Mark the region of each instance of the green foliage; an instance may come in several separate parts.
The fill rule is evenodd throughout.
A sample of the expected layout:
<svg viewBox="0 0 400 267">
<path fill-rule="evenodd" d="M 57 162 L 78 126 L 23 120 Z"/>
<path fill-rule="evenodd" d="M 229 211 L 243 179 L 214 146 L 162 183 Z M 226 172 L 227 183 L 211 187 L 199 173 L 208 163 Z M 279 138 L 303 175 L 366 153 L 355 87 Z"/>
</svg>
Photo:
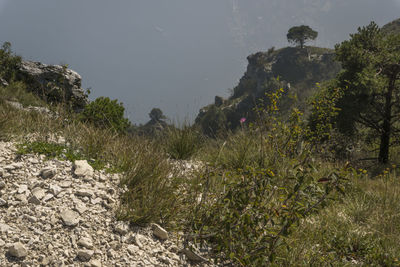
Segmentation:
<svg viewBox="0 0 400 267">
<path fill-rule="evenodd" d="M 17 145 L 17 154 L 21 155 L 33 153 L 38 154 L 45 155 L 48 159 L 55 158 L 62 160 L 67 160 L 72 162 L 78 160 L 86 159 L 91 166 L 95 169 L 102 169 L 105 164 L 101 161 L 89 158 L 83 154 L 79 151 L 75 150 L 70 147 L 66 145 L 54 143 L 38 141 L 32 142 L 25 142 Z"/>
<path fill-rule="evenodd" d="M 400 102 L 398 98 L 400 90 L 398 83 L 400 79 L 400 35 L 385 35 L 375 23 L 371 22 L 368 26 L 359 28 L 357 33 L 351 35 L 351 39 L 343 42 L 335 47 L 338 60 L 342 63 L 343 71 L 337 76 L 337 87 L 344 90 L 344 95 L 340 100 L 337 105 L 340 110 L 337 123 L 339 129 L 348 134 L 353 134 L 360 131 L 359 126 L 369 129 L 368 138 L 372 139 L 376 138 L 380 141 L 379 158 L 379 162 L 386 163 L 389 159 L 389 148 L 391 144 L 390 140 L 398 130 L 399 118 L 396 114 L 400 113 Z"/>
<path fill-rule="evenodd" d="M 165 119 L 166 117 L 164 116 L 162 111 L 160 110 L 162 109 L 157 108 L 153 108 L 149 114 L 150 119 L 154 121 L 161 121 Z"/>
<path fill-rule="evenodd" d="M 14 78 L 15 80 L 16 73 L 20 64 L 21 64 L 21 57 L 14 55 L 14 54 L 11 49 L 11 43 L 7 42 L 5 42 L 0 50 L 0 78 L 2 78 L 9 82 L 11 82 Z"/>
<path fill-rule="evenodd" d="M 208 136 L 213 137 L 215 137 L 226 130 L 227 119 L 225 113 L 220 109 L 213 105 L 205 112 L 204 116 L 199 117 L 196 119 L 196 123 L 198 123 L 202 129 L 203 133 Z"/>
<path fill-rule="evenodd" d="M 124 108 L 122 104 L 117 102 L 117 100 L 111 100 L 107 97 L 99 97 L 85 107 L 85 108 L 81 115 L 81 120 L 85 122 L 93 123 L 95 126 L 105 128 L 110 128 L 116 131 L 121 132 L 126 131 L 130 124 L 128 119 L 124 118 Z"/>
<path fill-rule="evenodd" d="M 204 160 L 212 164 L 212 165 L 221 167 L 225 169 L 233 170 L 238 169 L 243 169 L 247 166 L 258 166 L 260 163 L 260 147 L 255 135 L 249 131 L 239 131 L 234 134 L 229 134 L 226 138 L 218 140 L 208 140 L 207 145 L 203 147 Z"/>
<path fill-rule="evenodd" d="M 26 85 L 22 82 L 11 82 L 8 86 L 4 87 L 0 87 L 0 98 L 10 101 L 16 101 L 20 103 L 25 107 L 30 106 L 45 106 L 45 103 L 32 93 L 27 91 L 26 89 Z"/>
<path fill-rule="evenodd" d="M 299 45 L 302 49 L 304 46 L 305 42 L 316 39 L 319 33 L 315 31 L 310 28 L 311 27 L 304 25 L 300 25 L 302 26 L 297 26 L 290 28 L 287 34 L 287 38 L 289 42 Z"/>
<path fill-rule="evenodd" d="M 193 212 L 193 219 L 191 228 L 195 230 L 196 238 L 210 242 L 214 251 L 222 261 L 243 266 L 260 266 L 275 262 L 278 249 L 287 246 L 286 239 L 303 219 L 318 211 L 336 197 L 337 192 L 344 193 L 347 178 L 352 174 L 346 167 L 342 169 L 328 168 L 321 169 L 312 155 L 311 145 L 306 138 L 308 130 L 302 119 L 302 113 L 294 109 L 287 123 L 283 123 L 278 117 L 279 111 L 279 102 L 284 93 L 283 88 L 267 94 L 269 106 L 265 109 L 261 108 L 259 112 L 260 120 L 257 124 L 249 125 L 249 129 L 243 128 L 237 135 L 237 152 L 231 152 L 236 149 L 229 146 L 230 138 L 222 145 L 215 162 L 210 164 L 215 168 L 205 175 L 202 181 L 201 201 Z M 235 156 L 227 161 L 231 164 L 221 164 L 220 158 L 226 158 L 224 150 Z"/>
<path fill-rule="evenodd" d="M 329 141 L 331 137 L 332 132 L 335 127 L 335 121 L 337 116 L 340 109 L 336 107 L 337 103 L 343 95 L 343 91 L 332 86 L 328 84 L 328 86 L 319 90 L 313 97 L 310 102 L 311 106 L 311 112 L 308 120 L 308 124 L 310 128 L 310 138 L 312 138 L 314 143 L 319 143 Z"/>
<path fill-rule="evenodd" d="M 327 199 L 337 189 L 341 190 L 342 177 L 334 173 L 323 179 L 317 179 L 318 175 L 315 166 L 307 164 L 301 167 L 294 165 L 287 168 L 288 173 L 281 172 L 277 175 L 269 169 L 260 169 L 248 168 L 235 174 L 225 173 L 226 182 L 221 183 L 227 189 L 216 196 L 218 201 L 207 203 L 206 199 L 200 209 L 199 220 L 194 223 L 194 228 L 198 230 L 199 237 L 206 236 L 208 240 L 212 242 L 214 250 L 224 261 L 229 260 L 243 266 L 260 266 L 268 262 L 274 262 L 277 248 L 285 245 L 285 238 L 291 233 L 293 226 L 303 218 L 316 211 L 326 204 Z"/>
<path fill-rule="evenodd" d="M 323 211 L 303 221 L 296 230 L 287 240 L 290 250 L 283 247 L 277 252 L 277 265 L 286 266 L 298 265 L 307 266 L 311 265 L 316 266 L 326 265 L 327 261 L 331 266 L 352 266 L 356 265 L 367 266 L 399 266 L 400 249 L 396 244 L 400 241 L 399 222 L 399 205 L 398 207 L 400 185 L 396 170 L 384 170 L 378 179 L 370 179 L 364 175 L 352 180 L 352 187 L 347 189 L 346 195 L 335 205 L 330 205 Z"/>
<path fill-rule="evenodd" d="M 166 136 L 166 152 L 172 159 L 185 160 L 189 159 L 199 150 L 201 141 L 201 136 L 199 132 L 195 129 L 186 124 L 182 125 L 184 126 L 178 128 L 170 127 Z"/>
</svg>

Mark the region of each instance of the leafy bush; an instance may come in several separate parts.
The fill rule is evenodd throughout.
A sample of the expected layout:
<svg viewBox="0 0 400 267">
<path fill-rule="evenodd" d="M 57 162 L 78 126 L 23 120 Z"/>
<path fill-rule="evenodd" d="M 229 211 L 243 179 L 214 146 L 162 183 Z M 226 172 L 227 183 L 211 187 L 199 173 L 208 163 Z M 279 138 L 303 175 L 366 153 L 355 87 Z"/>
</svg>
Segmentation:
<svg viewBox="0 0 400 267">
<path fill-rule="evenodd" d="M 285 241 L 301 220 L 319 211 L 332 200 L 336 199 L 337 192 L 343 193 L 347 182 L 347 178 L 352 174 L 346 167 L 342 169 L 323 167 L 317 163 L 316 158 L 312 156 L 312 146 L 307 140 L 308 129 L 302 118 L 302 113 L 294 109 L 288 122 L 284 123 L 278 119 L 279 113 L 278 103 L 284 92 L 280 89 L 267 95 L 269 106 L 265 109 L 260 110 L 260 121 L 248 130 L 244 129 L 237 134 L 236 142 L 230 144 L 222 145 L 219 157 L 223 156 L 232 159 L 225 161 L 215 160 L 214 169 L 204 176 L 202 182 L 203 186 L 198 194 L 202 197 L 192 215 L 193 219 L 189 228 L 194 230 L 193 236 L 199 240 L 208 241 L 219 259 L 223 262 L 245 266 L 262 266 L 274 262 L 279 248 L 288 245 Z M 226 145 L 227 155 L 222 155 Z M 228 161 L 232 164 L 220 164 Z"/>
<path fill-rule="evenodd" d="M 117 102 L 117 100 L 111 100 L 107 97 L 99 97 L 92 102 L 87 105 L 81 115 L 81 120 L 85 122 L 93 123 L 95 126 L 105 128 L 110 128 L 116 131 L 121 132 L 125 132 L 130 125 L 129 119 L 124 118 L 124 108 L 122 104 Z"/>
<path fill-rule="evenodd" d="M 235 173 L 227 173 L 223 176 L 227 179 L 220 184 L 225 190 L 216 194 L 204 191 L 203 196 L 208 195 L 199 206 L 192 226 L 196 231 L 198 238 L 208 240 L 219 257 L 223 262 L 227 260 L 242 266 L 262 266 L 268 262 L 274 262 L 277 248 L 285 245 L 285 239 L 292 231 L 295 225 L 302 219 L 319 210 L 333 197 L 336 190 L 342 190 L 344 180 L 340 173 L 333 172 L 324 178 L 311 163 L 301 167 L 297 164 L 288 167 L 277 174 L 268 169 L 250 168 Z M 214 202 L 212 198 L 217 198 Z"/>
</svg>

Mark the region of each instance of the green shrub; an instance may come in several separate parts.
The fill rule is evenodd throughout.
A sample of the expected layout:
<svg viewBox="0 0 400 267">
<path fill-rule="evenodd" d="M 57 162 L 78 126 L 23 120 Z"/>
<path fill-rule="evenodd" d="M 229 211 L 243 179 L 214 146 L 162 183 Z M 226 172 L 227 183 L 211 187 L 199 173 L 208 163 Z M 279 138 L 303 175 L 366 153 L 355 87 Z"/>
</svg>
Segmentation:
<svg viewBox="0 0 400 267">
<path fill-rule="evenodd" d="M 81 115 L 81 120 L 85 122 L 93 123 L 95 126 L 103 128 L 110 128 L 114 130 L 119 132 L 123 132 L 127 130 L 130 125 L 129 119 L 124 118 L 124 108 L 122 104 L 117 102 L 117 100 L 111 100 L 107 97 L 99 97 L 85 107 L 85 108 Z"/>
</svg>

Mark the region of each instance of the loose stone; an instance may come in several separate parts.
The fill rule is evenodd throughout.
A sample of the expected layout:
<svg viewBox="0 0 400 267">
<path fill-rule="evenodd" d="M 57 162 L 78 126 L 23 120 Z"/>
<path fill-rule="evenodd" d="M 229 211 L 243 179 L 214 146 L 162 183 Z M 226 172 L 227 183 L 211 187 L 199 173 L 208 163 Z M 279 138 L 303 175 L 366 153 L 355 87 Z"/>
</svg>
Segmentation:
<svg viewBox="0 0 400 267">
<path fill-rule="evenodd" d="M 26 248 L 19 242 L 15 243 L 8 249 L 8 254 L 13 257 L 19 258 L 23 258 L 27 256 L 28 253 L 27 252 Z"/>
</svg>

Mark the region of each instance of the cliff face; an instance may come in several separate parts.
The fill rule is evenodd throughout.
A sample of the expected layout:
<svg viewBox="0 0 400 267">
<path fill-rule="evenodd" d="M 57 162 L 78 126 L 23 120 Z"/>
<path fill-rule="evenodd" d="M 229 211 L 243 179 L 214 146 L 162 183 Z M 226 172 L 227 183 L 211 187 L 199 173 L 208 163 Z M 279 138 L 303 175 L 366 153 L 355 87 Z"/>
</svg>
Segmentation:
<svg viewBox="0 0 400 267">
<path fill-rule="evenodd" d="M 234 89 L 232 94 L 227 100 L 217 97 L 215 103 L 203 108 L 196 119 L 196 124 L 200 125 L 206 134 L 211 135 L 215 134 L 222 129 L 234 129 L 240 125 L 239 119 L 243 117 L 250 121 L 255 119 L 255 115 L 254 108 L 265 98 L 265 94 L 275 91 L 280 88 L 284 89 L 284 95 L 281 106 L 283 116 L 295 103 L 294 97 L 298 99 L 297 104 L 300 108 L 305 109 L 305 101 L 309 95 L 313 92 L 317 83 L 332 79 L 340 70 L 340 64 L 334 61 L 334 51 L 330 49 L 311 47 L 306 47 L 303 49 L 291 47 L 287 47 L 275 51 L 271 49 L 267 52 L 261 52 L 251 55 L 247 58 L 249 63 L 246 71 L 239 83 Z"/>
</svg>

